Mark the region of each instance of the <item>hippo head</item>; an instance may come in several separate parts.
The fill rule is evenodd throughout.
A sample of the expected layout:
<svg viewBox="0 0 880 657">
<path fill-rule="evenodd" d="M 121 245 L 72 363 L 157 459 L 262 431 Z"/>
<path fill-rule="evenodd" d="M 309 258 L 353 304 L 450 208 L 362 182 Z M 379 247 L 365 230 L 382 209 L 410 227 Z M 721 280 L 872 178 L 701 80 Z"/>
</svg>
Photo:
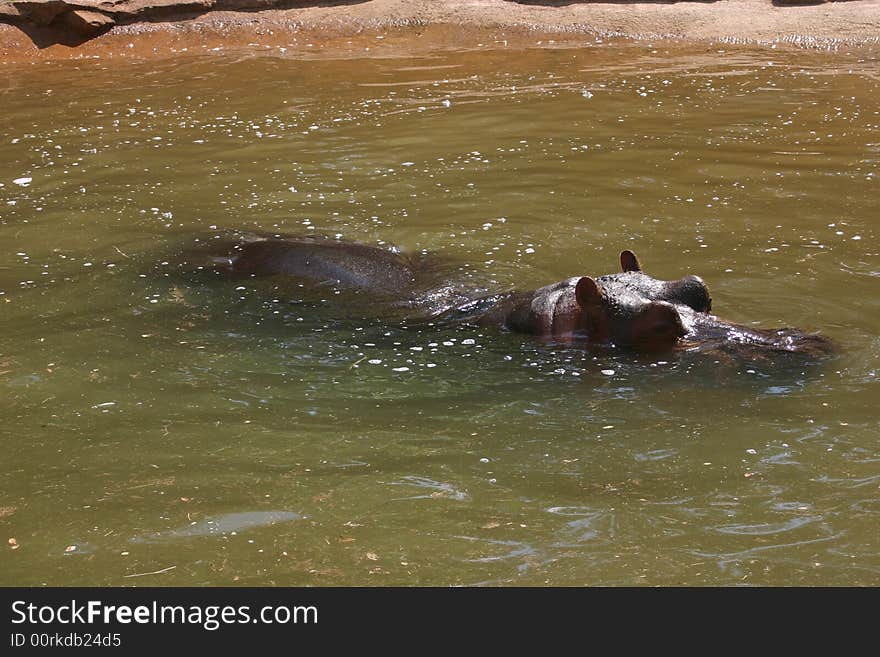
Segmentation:
<svg viewBox="0 0 880 657">
<path fill-rule="evenodd" d="M 575 285 L 574 297 L 580 310 L 580 319 L 587 338 L 593 343 L 605 343 L 644 350 L 658 350 L 672 347 L 687 332 L 680 314 L 674 305 L 668 301 L 648 299 L 627 289 L 604 285 L 589 277 L 581 277 Z"/>
<path fill-rule="evenodd" d="M 620 256 L 622 273 L 596 277 L 577 277 L 537 290 L 531 300 L 530 331 L 565 343 L 580 339 L 596 344 L 606 344 L 651 351 L 671 348 L 687 334 L 695 313 L 707 313 L 711 308 L 711 298 L 704 282 L 698 276 L 687 276 L 679 280 L 665 281 L 655 279 L 642 272 L 638 259 L 632 251 L 623 251 Z"/>
<path fill-rule="evenodd" d="M 683 304 L 698 312 L 711 312 L 711 297 L 707 287 L 700 277 L 693 275 L 689 275 L 677 280 L 667 281 L 655 279 L 644 273 L 636 256 L 632 251 L 624 250 L 620 255 L 621 268 L 623 273 L 604 276 L 597 279 L 605 284 L 628 288 L 634 292 L 649 299 L 659 301 L 666 301 L 676 304 Z"/>
<path fill-rule="evenodd" d="M 590 276 L 571 279 L 537 290 L 531 301 L 529 332 L 563 343 L 584 340 L 596 344 L 605 344 L 647 350 L 658 350 L 672 347 L 686 332 L 681 315 L 672 303 L 648 299 L 623 287 L 606 286 Z"/>
</svg>

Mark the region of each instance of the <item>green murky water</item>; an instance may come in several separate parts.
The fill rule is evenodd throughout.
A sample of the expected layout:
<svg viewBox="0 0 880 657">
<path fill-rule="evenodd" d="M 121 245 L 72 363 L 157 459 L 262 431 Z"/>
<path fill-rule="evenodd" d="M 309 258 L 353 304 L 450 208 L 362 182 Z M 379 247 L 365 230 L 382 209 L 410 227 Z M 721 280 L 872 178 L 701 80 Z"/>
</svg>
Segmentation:
<svg viewBox="0 0 880 657">
<path fill-rule="evenodd" d="M 0 73 L 0 509 L 0 583 L 7 585 L 359 585 L 880 584 L 880 424 L 878 420 L 880 144 L 880 90 L 876 60 L 842 54 L 604 44 L 586 48 L 441 54 L 422 58 L 345 60 L 219 54 L 153 63 L 76 62 L 3 67 Z M 260 284 L 208 282 L 161 275 L 162 263 L 211 227 L 313 232 L 436 252 L 464 264 L 490 289 L 529 288 L 574 275 L 614 272 L 619 250 L 634 248 L 650 272 L 665 279 L 698 272 L 709 283 L 718 315 L 763 326 L 791 325 L 822 332 L 838 342 L 840 355 L 811 369 L 693 368 L 679 360 L 557 349 L 484 329 L 412 327 L 340 320 L 329 308 L 316 313 Z"/>
</svg>

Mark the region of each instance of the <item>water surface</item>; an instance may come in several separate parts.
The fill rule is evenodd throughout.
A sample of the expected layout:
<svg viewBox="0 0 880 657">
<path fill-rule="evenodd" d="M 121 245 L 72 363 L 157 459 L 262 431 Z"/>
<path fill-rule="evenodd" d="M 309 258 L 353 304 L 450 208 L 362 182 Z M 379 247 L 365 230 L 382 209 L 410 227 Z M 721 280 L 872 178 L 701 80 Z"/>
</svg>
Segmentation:
<svg viewBox="0 0 880 657">
<path fill-rule="evenodd" d="M 877 234 L 880 115 L 877 60 L 860 55 L 608 43 L 574 49 L 446 53 L 416 58 L 342 60 L 224 54 L 145 63 L 67 62 L 0 69 L 0 525 L 4 541 L 0 580 L 3 585 L 678 585 L 876 585 L 880 583 L 877 382 L 880 322 Z M 715 312 L 738 322 L 819 330 L 839 344 L 839 356 L 811 367 L 698 366 L 678 358 L 567 350 L 484 329 L 414 326 L 348 319 L 330 304 L 315 309 L 263 282 L 224 282 L 163 275 L 192 237 L 234 228 L 320 234 L 437 253 L 488 290 L 534 287 L 575 275 L 614 272 L 620 249 L 634 249 L 649 272 L 666 279 L 697 272 L 711 287 Z"/>
</svg>

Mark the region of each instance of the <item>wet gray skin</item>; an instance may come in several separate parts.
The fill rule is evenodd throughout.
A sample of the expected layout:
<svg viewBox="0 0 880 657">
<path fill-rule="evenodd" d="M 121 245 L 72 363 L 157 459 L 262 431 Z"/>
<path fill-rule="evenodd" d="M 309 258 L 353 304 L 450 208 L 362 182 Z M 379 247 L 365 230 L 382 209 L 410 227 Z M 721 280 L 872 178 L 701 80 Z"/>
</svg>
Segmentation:
<svg viewBox="0 0 880 657">
<path fill-rule="evenodd" d="M 429 319 L 467 301 L 460 287 L 451 283 L 450 279 L 454 274 L 452 263 L 425 253 L 403 253 L 395 248 L 385 248 L 318 236 L 304 236 L 244 232 L 230 234 L 198 236 L 185 252 L 176 267 L 182 272 L 201 271 L 233 279 L 272 278 L 277 285 L 303 302 L 331 302 L 344 310 L 344 317 L 379 318 L 391 321 Z"/>
<path fill-rule="evenodd" d="M 773 329 L 761 329 L 751 328 L 729 322 L 710 314 L 693 312 L 689 307 L 678 305 L 676 309 L 682 319 L 686 332 L 678 347 L 687 351 L 704 353 L 728 360 L 735 358 L 742 358 L 754 361 L 769 360 L 775 355 L 796 354 L 818 358 L 832 354 L 836 348 L 830 339 L 818 334 L 806 333 L 796 328 L 784 327 Z"/>
<path fill-rule="evenodd" d="M 665 281 L 653 278 L 643 272 L 637 256 L 631 250 L 625 250 L 619 255 L 622 273 L 600 276 L 595 280 L 606 290 L 617 289 L 615 296 L 630 292 L 651 300 L 683 304 L 699 312 L 709 312 L 712 308 L 712 300 L 707 286 L 699 276 L 689 275 L 675 281 Z"/>
<path fill-rule="evenodd" d="M 343 242 L 321 237 L 266 236 L 253 233 L 246 233 L 237 237 L 222 239 L 218 242 L 208 242 L 211 254 L 196 250 L 189 253 L 195 264 L 238 277 L 282 275 L 297 278 L 317 284 L 330 284 L 343 289 L 367 290 L 379 294 L 394 294 L 404 297 L 412 296 L 415 292 L 419 267 L 418 259 L 401 254 L 395 250 L 378 248 L 351 242 Z"/>
</svg>

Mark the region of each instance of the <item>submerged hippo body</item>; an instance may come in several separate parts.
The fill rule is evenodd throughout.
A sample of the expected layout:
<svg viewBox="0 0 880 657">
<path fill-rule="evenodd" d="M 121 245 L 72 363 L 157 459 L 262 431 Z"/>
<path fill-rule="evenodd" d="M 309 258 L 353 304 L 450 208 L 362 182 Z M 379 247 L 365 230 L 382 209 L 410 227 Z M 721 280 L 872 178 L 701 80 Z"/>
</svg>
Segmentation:
<svg viewBox="0 0 880 657">
<path fill-rule="evenodd" d="M 360 308 L 347 308 L 347 315 L 360 315 L 390 319 L 422 319 L 431 317 L 467 300 L 458 287 L 448 283 L 453 270 L 448 263 L 425 253 L 406 254 L 392 248 L 383 248 L 317 236 L 297 236 L 269 235 L 249 232 L 236 234 L 230 238 L 199 239 L 196 247 L 187 251 L 183 264 L 184 268 L 210 271 L 229 278 L 269 278 L 297 285 L 304 296 L 325 299 L 330 289 L 341 303 L 343 299 Z"/>
<path fill-rule="evenodd" d="M 214 251 L 221 250 L 222 254 L 211 256 L 206 262 L 212 269 L 237 277 L 255 277 L 279 275 L 295 278 L 317 284 L 331 284 L 344 289 L 366 290 L 378 294 L 408 294 L 415 288 L 418 261 L 393 250 L 315 237 L 287 237 L 244 234 L 235 239 L 222 241 L 219 246 L 211 245 Z"/>
<path fill-rule="evenodd" d="M 211 246 L 211 253 L 202 266 L 236 277 L 279 276 L 315 285 L 362 293 L 374 300 L 392 301 L 396 309 L 403 308 L 407 319 L 425 319 L 493 326 L 562 344 L 599 345 L 649 351 L 668 350 L 741 351 L 751 357 L 780 352 L 822 355 L 831 351 L 829 340 L 793 329 L 754 329 L 727 322 L 710 313 L 713 301 L 703 280 L 693 274 L 671 282 L 656 279 L 644 273 L 634 253 L 624 250 L 620 256 L 621 273 L 574 277 L 530 291 L 516 291 L 487 296 L 476 295 L 448 278 L 449 271 L 427 256 L 409 256 L 394 250 L 317 237 L 289 237 L 246 234 Z M 380 314 L 383 304 L 367 300 L 368 309 Z"/>
</svg>

